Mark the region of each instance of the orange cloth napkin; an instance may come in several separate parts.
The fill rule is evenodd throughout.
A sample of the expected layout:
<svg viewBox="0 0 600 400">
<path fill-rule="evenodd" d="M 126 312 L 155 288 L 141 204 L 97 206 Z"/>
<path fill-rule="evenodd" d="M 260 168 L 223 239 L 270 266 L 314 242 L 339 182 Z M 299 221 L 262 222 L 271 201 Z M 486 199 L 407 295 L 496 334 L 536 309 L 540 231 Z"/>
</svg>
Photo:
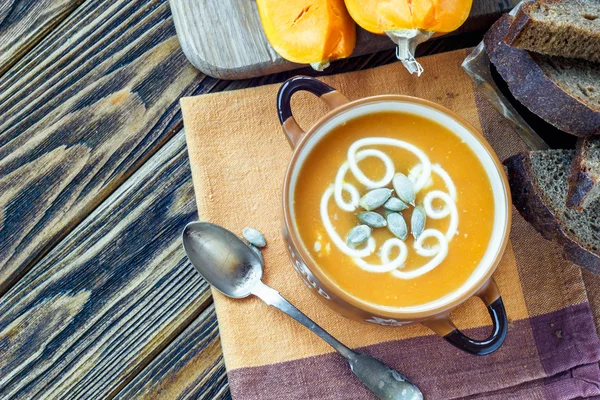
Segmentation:
<svg viewBox="0 0 600 400">
<path fill-rule="evenodd" d="M 348 320 L 328 309 L 306 289 L 290 264 L 282 236 L 281 205 L 284 173 L 292 153 L 279 124 L 274 103 L 279 84 L 181 99 L 193 178 L 200 218 L 226 227 L 239 235 L 246 225 L 259 229 L 267 238 L 264 281 L 345 344 L 372 354 L 407 375 L 424 390 L 427 398 L 452 398 L 476 395 L 492 398 L 572 398 L 585 395 L 600 395 L 599 345 L 580 270 L 563 259 L 554 244 L 544 240 L 515 212 L 511 242 L 495 275 L 502 294 L 510 321 L 508 337 L 502 348 L 491 356 L 477 357 L 462 353 L 421 325 L 396 328 L 365 324 Z M 213 292 L 233 399 L 368 399 L 372 396 L 350 373 L 342 360 L 324 342 L 288 317 L 255 298 L 232 300 Z M 322 78 L 352 100 L 377 94 L 407 94 L 437 102 L 459 113 L 483 132 L 502 159 L 526 148 L 524 144 L 500 117 L 475 93 L 470 80 L 460 67 L 467 53 L 462 50 L 420 59 L 426 72 L 419 78 L 409 75 L 399 63 L 373 69 Z M 470 299 L 452 314 L 457 326 L 472 335 L 484 336 L 491 325 L 486 310 L 478 300 Z M 301 92 L 291 101 L 295 116 L 302 126 L 308 127 L 326 111 L 325 106 L 311 95 Z"/>
</svg>

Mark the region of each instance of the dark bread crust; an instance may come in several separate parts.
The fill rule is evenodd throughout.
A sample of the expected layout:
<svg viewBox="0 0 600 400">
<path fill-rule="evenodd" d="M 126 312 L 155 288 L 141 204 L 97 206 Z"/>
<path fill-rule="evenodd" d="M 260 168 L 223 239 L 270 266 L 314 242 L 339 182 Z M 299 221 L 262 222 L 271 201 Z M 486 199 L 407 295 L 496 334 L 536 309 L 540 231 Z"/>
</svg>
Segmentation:
<svg viewBox="0 0 600 400">
<path fill-rule="evenodd" d="M 505 160 L 503 164 L 507 167 L 508 176 L 513 203 L 524 219 L 532 225 L 546 240 L 556 240 L 560 227 L 552 212 L 545 204 L 542 200 L 534 184 L 535 176 L 531 166 L 530 160 L 528 155 L 524 153 L 520 153 Z"/>
<path fill-rule="evenodd" d="M 600 134 L 600 112 L 593 110 L 577 99 L 568 94 L 562 89 L 545 74 L 531 54 L 527 51 L 511 47 L 503 41 L 509 30 L 514 18 L 509 15 L 503 15 L 490 29 L 484 37 L 485 48 L 492 62 L 501 76 L 506 82 L 513 96 L 531 111 L 552 125 L 563 131 L 580 137 Z"/>
<path fill-rule="evenodd" d="M 529 154 L 521 153 L 507 159 L 503 162 L 507 168 L 513 203 L 516 208 L 526 221 L 530 223 L 545 239 L 557 241 L 563 248 L 563 257 L 568 260 L 596 274 L 600 274 L 600 256 L 583 247 L 565 233 L 559 221 L 554 215 L 552 211 L 545 203 L 542 196 L 535 183 L 536 181 L 535 174 L 532 168 Z"/>
<path fill-rule="evenodd" d="M 571 166 L 571 172 L 568 180 L 569 184 L 569 188 L 567 196 L 567 207 L 581 210 L 586 199 L 591 193 L 595 186 L 598 182 L 594 178 L 584 166 L 584 159 L 583 155 L 585 142 L 583 138 L 577 141 L 576 156 Z"/>
<path fill-rule="evenodd" d="M 518 43 L 520 37 L 522 33 L 526 30 L 528 25 L 531 23 L 531 19 L 528 13 L 526 13 L 524 9 L 528 6 L 524 6 L 519 9 L 511 24 L 507 33 L 504 38 L 505 43 L 509 45 L 509 46 L 513 46 Z"/>
</svg>

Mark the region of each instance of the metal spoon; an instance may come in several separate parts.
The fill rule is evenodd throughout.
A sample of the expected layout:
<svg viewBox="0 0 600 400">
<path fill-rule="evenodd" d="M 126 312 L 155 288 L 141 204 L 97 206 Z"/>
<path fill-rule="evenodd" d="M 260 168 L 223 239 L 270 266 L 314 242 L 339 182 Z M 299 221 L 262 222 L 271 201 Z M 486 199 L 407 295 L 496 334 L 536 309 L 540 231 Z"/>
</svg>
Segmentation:
<svg viewBox="0 0 600 400">
<path fill-rule="evenodd" d="M 183 232 L 183 245 L 189 259 L 205 280 L 226 296 L 238 299 L 254 295 L 260 298 L 266 303 L 282 311 L 315 333 L 335 349 L 349 364 L 352 371 L 378 398 L 388 400 L 423 400 L 422 392 L 404 376 L 369 355 L 358 353 L 348 348 L 333 337 L 282 297 L 278 292 L 262 283 L 263 265 L 254 251 L 233 233 L 219 226 L 208 223 L 195 222 L 187 225 Z"/>
</svg>

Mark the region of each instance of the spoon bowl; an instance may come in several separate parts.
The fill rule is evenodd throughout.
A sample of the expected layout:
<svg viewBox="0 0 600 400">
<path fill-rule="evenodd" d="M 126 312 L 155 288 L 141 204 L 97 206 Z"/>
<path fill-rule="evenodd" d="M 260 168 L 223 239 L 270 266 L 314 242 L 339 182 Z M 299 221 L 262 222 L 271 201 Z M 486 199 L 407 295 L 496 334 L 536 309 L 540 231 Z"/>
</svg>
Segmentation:
<svg viewBox="0 0 600 400">
<path fill-rule="evenodd" d="M 252 294 L 252 290 L 261 279 L 263 274 L 263 267 L 261 261 L 251 248 L 231 232 L 217 225 L 204 222 L 193 222 L 185 226 L 182 237 L 183 245 L 186 253 L 191 262 L 203 277 L 207 281 L 220 292 L 227 296 L 238 299 L 247 297 Z"/>
</svg>

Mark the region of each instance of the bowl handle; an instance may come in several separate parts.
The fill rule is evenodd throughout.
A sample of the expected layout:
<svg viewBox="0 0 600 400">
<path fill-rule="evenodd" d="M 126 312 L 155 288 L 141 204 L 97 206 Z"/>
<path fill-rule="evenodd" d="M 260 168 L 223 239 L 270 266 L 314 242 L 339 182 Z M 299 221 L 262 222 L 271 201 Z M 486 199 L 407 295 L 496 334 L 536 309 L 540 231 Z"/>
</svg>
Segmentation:
<svg viewBox="0 0 600 400">
<path fill-rule="evenodd" d="M 293 116 L 291 108 L 291 98 L 293 94 L 301 90 L 309 92 L 317 96 L 326 103 L 330 110 L 334 109 L 349 102 L 345 96 L 328 85 L 314 78 L 305 76 L 297 76 L 289 79 L 280 87 L 277 98 L 277 106 L 279 119 L 288 140 L 292 148 L 296 146 L 305 133 L 296 122 Z"/>
<path fill-rule="evenodd" d="M 487 307 L 493 323 L 493 332 L 489 337 L 483 340 L 476 340 L 468 337 L 457 329 L 448 316 L 439 319 L 422 322 L 427 326 L 454 346 L 462 350 L 475 355 L 488 355 L 498 350 L 505 340 L 507 333 L 508 324 L 506 312 L 504 305 L 496 284 L 491 278 L 487 283 L 477 294 Z"/>
</svg>

